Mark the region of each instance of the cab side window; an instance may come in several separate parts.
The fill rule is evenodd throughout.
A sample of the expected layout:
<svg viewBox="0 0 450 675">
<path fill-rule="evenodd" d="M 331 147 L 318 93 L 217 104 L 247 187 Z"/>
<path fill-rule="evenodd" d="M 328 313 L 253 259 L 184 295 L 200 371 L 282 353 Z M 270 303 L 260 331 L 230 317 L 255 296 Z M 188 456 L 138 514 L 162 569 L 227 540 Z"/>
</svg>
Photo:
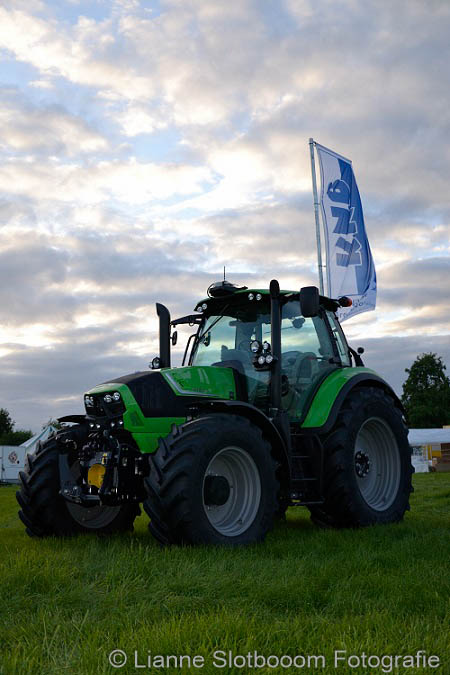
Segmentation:
<svg viewBox="0 0 450 675">
<path fill-rule="evenodd" d="M 282 352 L 282 408 L 288 412 L 290 419 L 301 418 L 310 393 L 316 385 L 320 381 L 329 373 L 337 368 L 331 336 L 323 315 L 311 318 L 306 318 L 301 315 L 299 301 L 288 301 L 282 308 L 281 340 Z"/>
<path fill-rule="evenodd" d="M 340 358 L 343 366 L 350 366 L 351 364 L 350 356 L 347 344 L 341 327 L 334 313 L 330 311 L 327 311 L 327 315 L 329 320 L 334 338 L 336 342 Z"/>
</svg>

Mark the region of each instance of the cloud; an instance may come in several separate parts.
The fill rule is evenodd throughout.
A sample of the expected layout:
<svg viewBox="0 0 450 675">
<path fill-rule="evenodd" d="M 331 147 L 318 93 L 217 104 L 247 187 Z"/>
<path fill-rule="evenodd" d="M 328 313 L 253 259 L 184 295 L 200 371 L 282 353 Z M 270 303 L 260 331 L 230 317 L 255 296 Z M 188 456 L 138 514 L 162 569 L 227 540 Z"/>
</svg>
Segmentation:
<svg viewBox="0 0 450 675">
<path fill-rule="evenodd" d="M 448 3 L 412 0 L 372 5 L 345 0 L 337 10 L 332 0 L 284 0 L 279 3 L 163 0 L 157 8 L 132 0 L 54 7 L 49 2 L 8 0 L 0 7 L 0 49 L 5 63 L 0 120 L 0 353 L 2 369 L 1 399 L 23 426 L 36 426 L 55 413 L 76 411 L 83 390 L 116 374 L 143 367 L 157 348 L 157 321 L 153 305 L 156 299 L 168 305 L 173 316 L 189 313 L 226 264 L 230 280 L 263 287 L 273 278 L 294 289 L 317 282 L 315 237 L 308 142 L 310 136 L 352 158 L 365 209 L 366 224 L 378 272 L 379 290 L 377 311 L 361 315 L 343 325 L 353 344 L 365 344 L 367 362 L 400 387 L 403 371 L 420 352 L 433 349 L 447 358 L 450 218 L 448 187 L 450 96 L 443 83 L 450 56 Z M 188 334 L 181 329 L 177 359 Z"/>
<path fill-rule="evenodd" d="M 81 118 L 68 112 L 61 106 L 54 105 L 50 106 L 38 105 L 33 104 L 15 89 L 2 87 L 0 93 L 2 100 L 2 106 L 0 110 L 0 147 L 10 152 L 33 153 L 48 155 L 71 156 L 87 153 L 94 153 L 103 151 L 108 148 L 108 143 L 104 136 L 93 129 Z"/>
<path fill-rule="evenodd" d="M 113 199 L 130 204 L 144 204 L 153 199 L 165 200 L 173 195 L 188 195 L 200 192 L 203 188 L 203 184 L 213 180 L 210 171 L 205 167 L 172 164 L 160 165 L 150 162 L 140 162 L 133 158 L 126 160 L 102 160 L 91 163 L 62 163 L 56 158 L 36 161 L 26 158 L 12 157 L 0 167 L 0 185 L 8 186 L 7 195 L 43 200 L 94 204 Z"/>
</svg>

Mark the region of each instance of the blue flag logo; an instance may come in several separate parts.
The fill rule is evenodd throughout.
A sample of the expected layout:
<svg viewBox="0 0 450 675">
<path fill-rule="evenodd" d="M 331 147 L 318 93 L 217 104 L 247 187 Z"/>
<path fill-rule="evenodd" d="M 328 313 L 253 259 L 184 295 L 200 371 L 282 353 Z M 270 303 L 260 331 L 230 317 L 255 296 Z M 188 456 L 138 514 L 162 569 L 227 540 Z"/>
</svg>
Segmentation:
<svg viewBox="0 0 450 675">
<path fill-rule="evenodd" d="M 341 312 L 341 320 L 362 312 L 374 309 L 376 301 L 376 273 L 365 227 L 361 201 L 351 162 L 322 146 L 316 144 L 320 165 L 322 183 L 321 196 L 321 204 L 326 246 L 328 293 L 331 297 L 350 296 L 353 301 L 353 306 Z"/>
</svg>

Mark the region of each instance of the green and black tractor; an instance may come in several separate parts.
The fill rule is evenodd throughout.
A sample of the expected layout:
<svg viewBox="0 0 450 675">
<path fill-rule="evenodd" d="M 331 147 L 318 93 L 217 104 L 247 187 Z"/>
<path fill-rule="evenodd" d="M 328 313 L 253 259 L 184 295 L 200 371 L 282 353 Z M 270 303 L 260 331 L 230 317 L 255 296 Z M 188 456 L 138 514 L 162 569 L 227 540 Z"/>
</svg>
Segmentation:
<svg viewBox="0 0 450 675">
<path fill-rule="evenodd" d="M 284 292 L 275 279 L 268 289 L 249 289 L 223 281 L 211 285 L 206 298 L 196 305 L 195 313 L 171 321 L 168 309 L 158 303 L 160 354 L 152 360 L 151 370 L 115 378 L 88 391 L 84 396 L 85 414 L 60 418 L 63 427 L 28 457 L 17 498 L 21 508 L 19 514 L 30 536 L 67 535 L 85 532 L 106 534 L 130 530 L 142 504 L 150 519 L 149 530 L 161 544 L 186 544 L 243 545 L 261 541 L 289 506 L 307 506 L 315 523 L 330 527 L 357 527 L 400 521 L 409 507 L 412 467 L 403 409 L 398 397 L 383 379 L 362 363 L 361 352 L 349 347 L 338 320 L 337 311 L 351 302 L 348 298 L 332 299 L 320 295 L 316 287 Z M 171 346 L 177 342 L 177 326 L 185 324 L 192 328 L 181 367 L 171 367 Z"/>
</svg>

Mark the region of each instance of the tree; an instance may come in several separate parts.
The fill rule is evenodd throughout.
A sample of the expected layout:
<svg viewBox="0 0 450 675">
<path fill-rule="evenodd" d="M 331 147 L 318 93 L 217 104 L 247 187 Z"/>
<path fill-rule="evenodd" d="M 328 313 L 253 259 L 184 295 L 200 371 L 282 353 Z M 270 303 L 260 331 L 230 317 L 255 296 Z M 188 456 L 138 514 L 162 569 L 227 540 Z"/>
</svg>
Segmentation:
<svg viewBox="0 0 450 675">
<path fill-rule="evenodd" d="M 28 430 L 14 430 L 15 423 L 6 409 L 2 408 L 0 410 L 0 445 L 9 445 L 13 446 L 21 444 L 33 436 L 32 432 Z"/>
<path fill-rule="evenodd" d="M 14 424 L 15 424 L 7 410 L 1 407 L 0 412 L 0 437 L 4 434 L 9 433 L 13 431 Z"/>
<path fill-rule="evenodd" d="M 418 356 L 410 368 L 405 370 L 409 375 L 403 386 L 402 401 L 407 414 L 409 425 L 414 428 L 438 428 L 450 423 L 450 380 L 445 373 L 446 367 L 440 357 L 433 353 L 425 353 Z"/>
<path fill-rule="evenodd" d="M 35 434 L 30 430 L 17 430 L 0 435 L 0 446 L 4 445 L 9 446 L 16 446 L 20 445 L 30 438 Z"/>
<path fill-rule="evenodd" d="M 52 418 L 50 418 L 46 423 L 42 425 L 42 430 L 46 429 L 49 426 L 53 426 L 54 428 L 59 430 L 64 428 L 64 425 L 56 419 Z"/>
</svg>

